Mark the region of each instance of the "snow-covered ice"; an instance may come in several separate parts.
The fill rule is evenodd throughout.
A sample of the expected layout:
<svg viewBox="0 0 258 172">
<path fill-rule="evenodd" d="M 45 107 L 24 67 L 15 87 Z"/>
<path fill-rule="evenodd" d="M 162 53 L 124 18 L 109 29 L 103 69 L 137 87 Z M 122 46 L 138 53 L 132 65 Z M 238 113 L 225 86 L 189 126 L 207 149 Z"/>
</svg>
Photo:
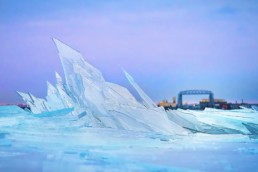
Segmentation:
<svg viewBox="0 0 258 172">
<path fill-rule="evenodd" d="M 58 40 L 54 39 L 64 71 L 65 80 L 56 72 L 56 84 L 47 83 L 47 95 L 44 99 L 35 97 L 30 93 L 17 92 L 30 107 L 31 111 L 27 109 L 23 110 L 15 106 L 0 106 L 0 171 L 253 171 L 258 170 L 257 160 L 258 156 L 257 138 L 258 134 L 258 115 L 257 106 L 251 109 L 229 110 L 228 111 L 208 108 L 203 111 L 185 110 L 175 110 L 165 111 L 162 107 L 158 107 L 136 82 L 130 74 L 124 70 L 125 76 L 138 93 L 142 100 L 138 102 L 128 89 L 116 84 L 106 81 L 101 72 L 86 61 L 80 53 Z"/>
</svg>

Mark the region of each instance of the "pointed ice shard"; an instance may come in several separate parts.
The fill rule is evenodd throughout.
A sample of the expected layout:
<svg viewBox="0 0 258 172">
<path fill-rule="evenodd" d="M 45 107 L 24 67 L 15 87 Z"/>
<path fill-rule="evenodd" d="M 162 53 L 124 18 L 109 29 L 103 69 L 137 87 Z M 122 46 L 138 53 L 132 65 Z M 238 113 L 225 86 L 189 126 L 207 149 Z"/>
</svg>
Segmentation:
<svg viewBox="0 0 258 172">
<path fill-rule="evenodd" d="M 47 95 L 56 94 L 57 90 L 56 89 L 51 83 L 47 81 Z"/>
<path fill-rule="evenodd" d="M 26 93 L 18 92 L 17 90 L 17 92 L 30 107 L 32 112 L 36 114 L 38 114 L 44 112 L 48 112 L 50 109 L 47 102 L 43 99 L 37 98 L 31 94 L 30 93 Z"/>
<path fill-rule="evenodd" d="M 63 80 L 61 76 L 56 72 L 56 80 L 57 82 L 56 87 L 58 91 L 60 97 L 63 103 L 66 108 L 71 108 L 76 106 L 76 101 L 72 94 L 70 92 L 66 85 L 63 82 Z"/>
<path fill-rule="evenodd" d="M 89 101 L 89 97 L 94 96 L 89 94 L 91 94 L 91 92 L 90 88 L 86 92 L 85 88 L 89 86 L 94 89 L 94 84 L 92 85 L 93 81 L 100 82 L 104 82 L 104 78 L 102 76 L 101 72 L 86 62 L 85 61 L 82 56 L 79 52 L 71 48 L 58 40 L 54 38 L 55 39 L 53 39 L 56 45 L 59 52 L 59 56 L 61 60 L 64 71 L 66 82 L 67 85 L 69 90 L 75 99 L 75 102 L 82 107 L 92 107 L 92 109 L 99 109 L 95 107 L 94 106 L 99 103 L 97 102 L 93 102 L 93 103 Z M 85 94 L 88 93 L 89 95 Z"/>
<path fill-rule="evenodd" d="M 143 100 L 144 101 L 144 105 L 149 108 L 157 108 L 157 106 L 151 99 L 140 87 L 128 73 L 124 70 L 125 75 L 127 79 L 128 79 L 131 84 L 135 89 Z"/>
<path fill-rule="evenodd" d="M 55 73 L 57 84 L 58 85 L 63 86 L 63 81 L 61 76 L 56 72 Z"/>
<path fill-rule="evenodd" d="M 48 90 L 46 98 L 48 104 L 51 111 L 52 111 L 63 109 L 67 107 L 63 104 L 63 103 L 62 99 L 58 91 L 53 85 L 48 82 L 47 81 L 47 86 Z"/>
<path fill-rule="evenodd" d="M 86 72 L 86 76 L 95 80 L 104 81 L 104 79 L 100 71 L 85 61 L 81 54 L 77 51 L 73 49 L 67 45 L 58 40 L 54 38 L 53 39 L 59 52 L 59 55 L 64 68 L 65 76 L 68 77 L 69 77 L 69 75 L 74 74 L 74 68 L 73 64 L 76 64 L 83 68 Z M 66 78 L 66 81 L 70 81 L 68 80 L 70 79 Z M 67 83 L 68 85 L 69 87 L 69 83 Z"/>
</svg>

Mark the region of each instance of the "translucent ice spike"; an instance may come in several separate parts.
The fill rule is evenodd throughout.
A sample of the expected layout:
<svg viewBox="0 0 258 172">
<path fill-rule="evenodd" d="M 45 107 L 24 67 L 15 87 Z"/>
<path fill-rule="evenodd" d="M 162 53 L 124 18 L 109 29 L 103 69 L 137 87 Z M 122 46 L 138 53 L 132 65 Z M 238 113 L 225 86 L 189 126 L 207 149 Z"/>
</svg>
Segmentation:
<svg viewBox="0 0 258 172">
<path fill-rule="evenodd" d="M 131 75 L 130 75 L 124 70 L 125 75 L 127 79 L 128 79 L 131 84 L 135 89 L 143 100 L 144 101 L 144 105 L 149 108 L 156 108 L 157 106 L 151 99 L 140 87 L 134 80 Z"/>
</svg>

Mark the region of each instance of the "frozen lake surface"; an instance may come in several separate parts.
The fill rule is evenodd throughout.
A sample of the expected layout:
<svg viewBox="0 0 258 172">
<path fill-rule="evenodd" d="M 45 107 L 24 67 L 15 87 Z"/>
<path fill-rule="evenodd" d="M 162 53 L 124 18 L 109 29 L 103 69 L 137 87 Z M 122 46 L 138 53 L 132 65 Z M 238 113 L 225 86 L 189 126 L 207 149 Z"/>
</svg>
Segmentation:
<svg viewBox="0 0 258 172">
<path fill-rule="evenodd" d="M 52 172 L 61 171 L 254 171 L 258 170 L 258 144 L 256 139 L 249 138 L 249 136 L 238 134 L 228 134 L 214 135 L 206 134 L 176 135 L 165 135 L 154 132 L 143 132 L 129 131 L 107 128 L 93 128 L 85 127 L 82 121 L 75 119 L 75 117 L 65 113 L 55 114 L 51 116 L 34 116 L 16 107 L 8 106 L 10 107 L 0 107 L 0 171 L 54 171 Z"/>
</svg>

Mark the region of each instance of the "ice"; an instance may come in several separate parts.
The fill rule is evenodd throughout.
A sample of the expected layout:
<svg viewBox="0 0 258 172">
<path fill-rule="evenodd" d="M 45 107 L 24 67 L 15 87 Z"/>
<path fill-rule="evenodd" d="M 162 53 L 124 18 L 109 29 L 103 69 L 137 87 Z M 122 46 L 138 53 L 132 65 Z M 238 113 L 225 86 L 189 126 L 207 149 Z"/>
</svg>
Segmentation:
<svg viewBox="0 0 258 172">
<path fill-rule="evenodd" d="M 125 75 L 128 80 L 138 93 L 140 95 L 144 102 L 144 105 L 149 108 L 156 108 L 157 106 L 151 99 L 140 87 L 134 80 L 131 75 L 130 75 L 124 70 Z"/>
<path fill-rule="evenodd" d="M 241 133 L 250 134 L 249 130 L 244 127 L 241 121 L 237 119 L 231 118 L 233 117 L 224 116 L 218 113 L 205 113 L 205 111 L 201 113 L 192 112 L 195 114 L 196 114 L 197 119 L 204 123 L 214 126 L 215 126 L 218 128 L 224 128 L 235 131 L 239 131 Z M 212 114 L 212 118 L 211 116 Z"/>
<path fill-rule="evenodd" d="M 83 117 L 79 121 L 75 116 L 69 115 L 69 111 L 61 111 L 41 117 L 38 115 L 31 115 L 15 106 L 10 107 L 0 107 L 0 171 L 53 171 L 57 172 L 65 171 L 69 172 L 76 171 L 80 172 L 87 171 L 255 171 L 258 167 L 257 163 L 258 153 L 257 139 L 250 139 L 245 135 L 233 134 L 220 135 L 195 133 L 197 134 L 181 136 L 157 134 L 156 132 L 143 132 L 106 128 L 84 127 Z"/>
<path fill-rule="evenodd" d="M 0 106 L 0 111 L 1 117 L 10 115 L 19 114 L 26 114 L 27 112 L 17 106 L 9 105 L 11 106 Z"/>
<path fill-rule="evenodd" d="M 79 106 L 76 103 L 74 96 L 72 95 L 68 89 L 66 84 L 64 84 L 62 79 L 60 75 L 56 72 L 56 82 L 57 80 L 56 88 L 64 106 L 67 108 L 71 108 Z"/>
<path fill-rule="evenodd" d="M 54 38 L 55 39 L 53 39 L 58 49 L 60 58 L 62 63 L 65 75 L 66 81 L 66 83 L 69 89 L 73 95 L 76 99 L 77 103 L 81 106 L 87 107 L 94 106 L 91 104 L 88 105 L 87 103 L 90 103 L 85 95 L 85 90 L 84 86 L 88 86 L 90 84 L 95 84 L 90 82 L 105 82 L 102 76 L 100 71 L 99 71 L 89 64 L 85 62 L 83 58 L 80 53 L 74 50 L 68 46 Z M 97 100 L 93 96 L 91 101 Z M 88 94 L 91 91 L 87 91 Z M 88 84 L 85 83 L 89 82 Z M 81 77 L 84 76 L 84 78 Z M 98 102 L 95 103 L 98 104 Z"/>
<path fill-rule="evenodd" d="M 54 111 L 69 108 L 73 108 L 72 103 L 72 101 L 63 88 L 60 84 L 60 82 L 57 85 L 57 87 L 53 86 L 51 83 L 47 82 L 47 90 L 48 88 L 46 99 L 37 98 L 30 93 L 27 93 L 17 92 L 30 107 L 32 112 L 35 114 L 40 114 Z M 58 78 L 59 80 L 60 81 L 60 78 Z"/>
<path fill-rule="evenodd" d="M 144 91 L 140 87 L 128 73 L 124 70 L 125 76 L 138 93 L 143 100 L 143 104 L 137 101 L 131 93 L 125 88 L 117 84 L 106 81 L 99 70 L 90 64 L 86 62 L 81 54 L 67 45 L 54 38 L 54 41 L 58 50 L 60 59 L 64 70 L 65 80 L 56 72 L 56 87 L 47 81 L 48 91 L 46 99 L 37 98 L 31 94 L 18 92 L 31 107 L 31 111 L 35 114 L 40 114 L 45 117 L 47 113 L 51 114 L 60 111 L 66 111 L 66 109 L 74 109 L 68 114 L 76 116 L 78 120 L 84 121 L 85 127 L 97 127 L 110 128 L 122 130 L 139 131 L 149 131 L 167 134 L 179 134 L 179 135 L 199 132 L 213 134 L 242 134 L 251 135 L 256 134 L 257 129 L 256 124 L 258 124 L 257 111 L 243 107 L 239 110 L 226 111 L 207 108 L 203 111 L 180 110 L 172 111 L 165 111 L 162 107 L 158 107 Z"/>
<path fill-rule="evenodd" d="M 38 98 L 34 96 L 30 93 L 26 93 L 18 92 L 17 90 L 17 92 L 30 107 L 32 112 L 36 114 L 38 114 L 44 112 L 48 112 L 50 109 L 47 104 L 46 100 L 39 98 Z"/>
<path fill-rule="evenodd" d="M 49 111 L 53 111 L 62 109 L 66 108 L 66 107 L 63 102 L 58 91 L 53 85 L 48 82 L 47 81 L 47 86 L 48 90 L 46 98 L 47 101 L 49 106 Z"/>
<path fill-rule="evenodd" d="M 200 132 L 214 134 L 247 134 L 245 135 L 255 134 L 255 127 L 251 130 L 247 125 L 251 123 L 254 124 L 258 124 L 258 113 L 254 111 L 250 111 L 250 109 L 234 110 L 222 110 L 206 108 L 204 111 L 182 110 L 178 110 L 168 111 L 168 115 L 171 120 L 184 127 L 189 129 L 194 132 Z"/>
<path fill-rule="evenodd" d="M 258 107 L 254 105 L 253 104 L 252 109 L 258 111 Z"/>
<path fill-rule="evenodd" d="M 166 112 L 162 108 L 158 108 L 155 104 L 139 87 L 127 73 L 126 75 L 130 78 L 130 82 L 135 86 L 145 102 L 148 106 L 146 107 L 139 103 L 127 89 L 114 83 L 106 82 L 100 71 L 85 61 L 80 53 L 56 39 L 53 39 L 58 49 L 60 58 L 63 66 L 67 85 L 69 90 L 76 100 L 80 109 L 85 109 L 94 121 L 98 121 L 100 126 L 118 129 L 148 131 L 153 131 L 165 133 L 171 133 L 184 134 L 188 132 L 180 126 L 171 121 L 168 120 Z"/>
<path fill-rule="evenodd" d="M 54 39 L 64 71 L 64 79 L 56 72 L 56 84 L 47 83 L 47 94 L 45 98 L 38 98 L 29 93 L 17 92 L 31 108 L 31 112 L 23 110 L 15 106 L 0 106 L 0 171 L 256 171 L 258 167 L 256 162 L 258 157 L 258 112 L 255 106 L 250 109 L 244 108 L 237 110 L 222 110 L 207 108 L 202 111 L 177 109 L 167 111 L 162 107 L 158 107 L 125 70 L 124 72 L 126 77 L 139 94 L 143 102 L 138 102 L 128 89 L 117 84 L 106 81 L 99 70 L 87 62 L 79 52 L 58 40 Z"/>
</svg>

